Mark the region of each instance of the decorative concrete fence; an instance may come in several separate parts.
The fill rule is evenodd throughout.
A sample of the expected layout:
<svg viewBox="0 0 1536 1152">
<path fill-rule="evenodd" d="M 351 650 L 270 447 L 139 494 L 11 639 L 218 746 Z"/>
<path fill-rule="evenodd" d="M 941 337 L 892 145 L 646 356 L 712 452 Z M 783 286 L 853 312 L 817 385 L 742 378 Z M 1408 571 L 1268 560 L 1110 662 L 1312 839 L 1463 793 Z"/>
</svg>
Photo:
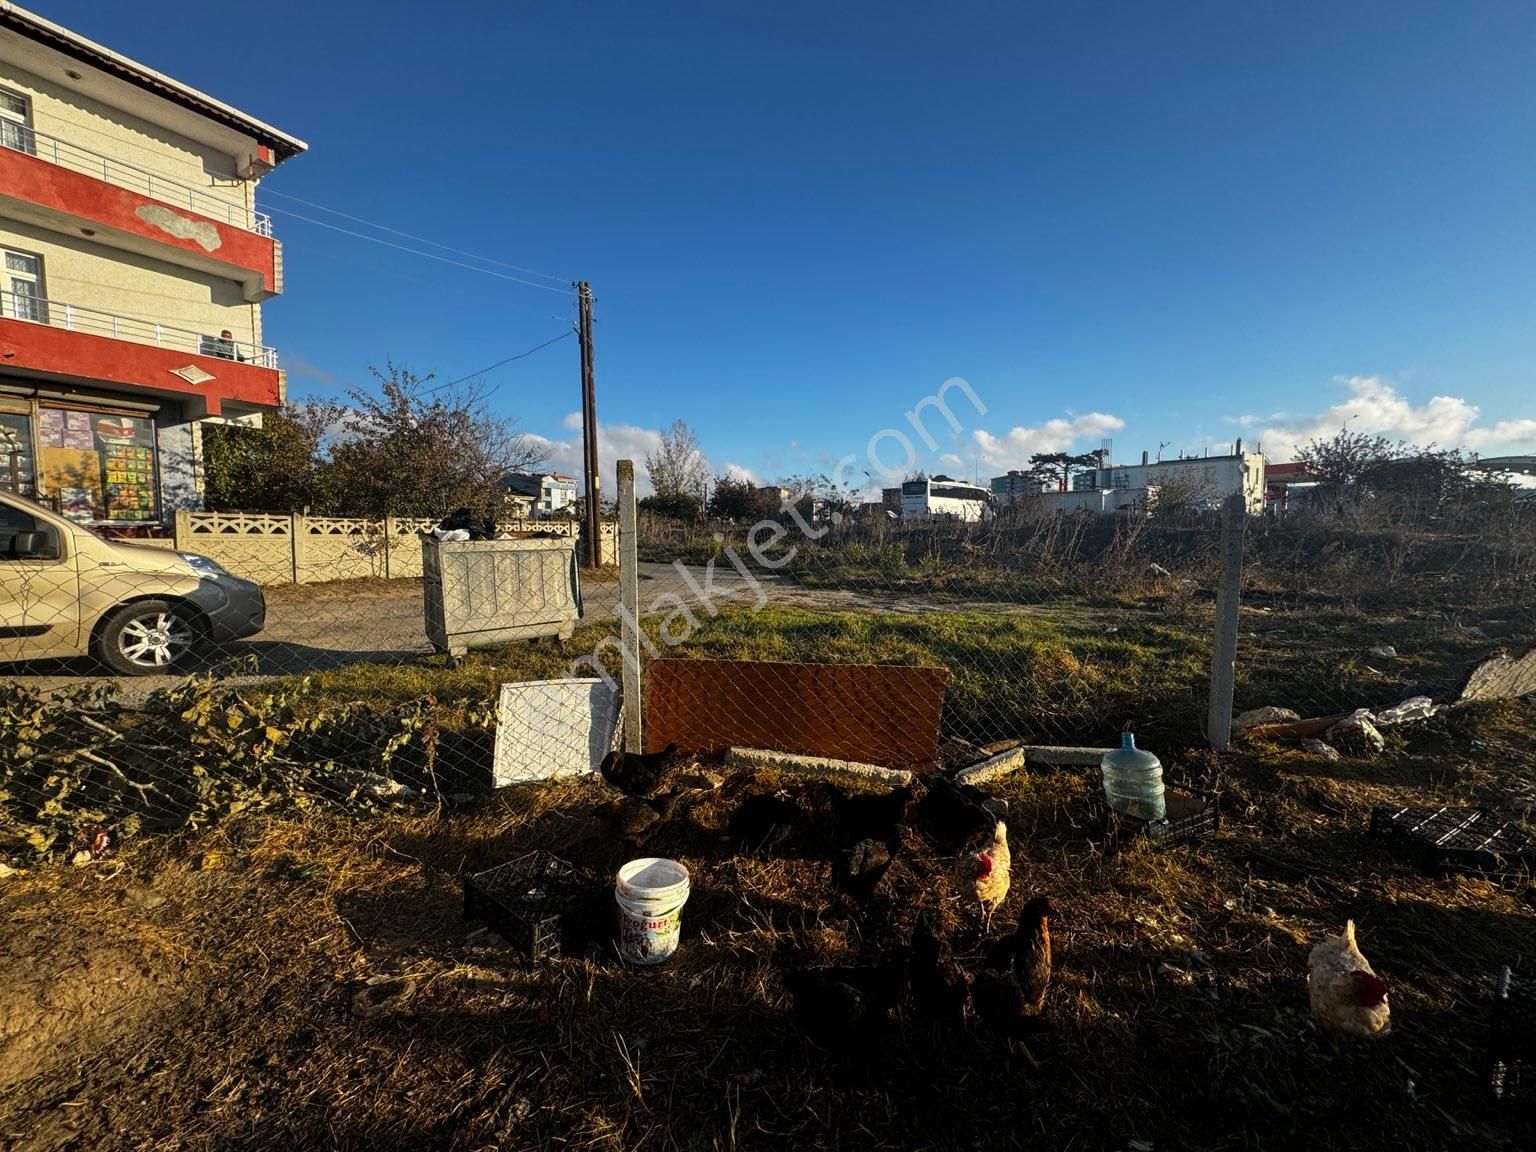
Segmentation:
<svg viewBox="0 0 1536 1152">
<path fill-rule="evenodd" d="M 381 520 L 284 514 L 193 512 L 182 510 L 175 515 L 175 548 L 206 555 L 233 573 L 262 584 L 313 583 L 368 577 L 419 578 L 422 574 L 421 532 L 434 528 L 437 519 L 387 517 Z M 498 523 L 501 533 L 554 532 L 564 536 L 581 536 L 579 522 L 518 520 Z M 616 559 L 617 525 L 613 520 L 602 523 L 602 550 L 605 561 Z"/>
</svg>

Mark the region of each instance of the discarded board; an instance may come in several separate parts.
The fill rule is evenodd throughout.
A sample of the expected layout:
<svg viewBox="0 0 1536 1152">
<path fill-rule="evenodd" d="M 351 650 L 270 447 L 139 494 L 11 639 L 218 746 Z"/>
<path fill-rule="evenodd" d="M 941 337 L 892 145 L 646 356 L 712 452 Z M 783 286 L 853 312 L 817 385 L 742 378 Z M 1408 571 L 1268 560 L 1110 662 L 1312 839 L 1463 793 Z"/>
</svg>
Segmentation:
<svg viewBox="0 0 1536 1152">
<path fill-rule="evenodd" d="M 904 770 L 887 768 L 864 763 L 820 757 L 804 756 L 753 748 L 730 747 L 727 751 L 725 761 L 728 766 L 753 769 L 764 768 L 821 779 L 850 781 L 892 787 L 902 787 L 912 783 L 914 773 Z"/>
<path fill-rule="evenodd" d="M 1536 648 L 1519 658 L 1501 656 L 1485 661 L 1473 671 L 1457 702 L 1461 703 L 1478 700 L 1509 699 L 1536 693 Z"/>
<path fill-rule="evenodd" d="M 1338 714 L 1325 717 L 1305 718 L 1296 721 L 1252 726 L 1241 731 L 1241 736 L 1248 739 L 1259 738 L 1303 738 L 1319 736 L 1341 721 L 1347 718 L 1349 714 Z"/>
<path fill-rule="evenodd" d="M 908 768 L 932 764 L 938 756 L 939 724 L 949 670 L 931 667 L 812 664 L 751 661 L 662 659 L 647 665 L 645 742 L 653 751 L 675 741 L 688 753 L 721 756 L 730 747 L 760 749 L 890 767 Z"/>
<path fill-rule="evenodd" d="M 614 744 L 619 709 L 617 692 L 606 682 L 596 678 L 508 683 L 501 685 L 493 765 L 494 786 L 593 772 Z"/>
<path fill-rule="evenodd" d="M 955 779 L 960 783 L 974 785 L 978 785 L 1023 768 L 1026 762 L 1027 749 L 1021 746 L 1012 748 L 966 768 L 956 774 Z"/>
<path fill-rule="evenodd" d="M 1103 756 L 1113 749 L 1103 748 L 1060 746 L 1025 746 L 1026 758 L 1027 762 L 1060 766 L 1099 766 Z"/>
</svg>

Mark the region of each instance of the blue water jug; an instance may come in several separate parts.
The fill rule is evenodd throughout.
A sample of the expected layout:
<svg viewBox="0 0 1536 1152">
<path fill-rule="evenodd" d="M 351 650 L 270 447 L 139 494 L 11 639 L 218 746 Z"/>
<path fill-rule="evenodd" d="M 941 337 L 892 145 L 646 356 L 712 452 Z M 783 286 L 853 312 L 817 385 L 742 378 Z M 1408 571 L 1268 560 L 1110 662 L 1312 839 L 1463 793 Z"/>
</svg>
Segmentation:
<svg viewBox="0 0 1536 1152">
<path fill-rule="evenodd" d="M 1136 748 L 1133 733 L 1123 732 L 1121 748 L 1105 753 L 1100 761 L 1106 800 L 1110 807 L 1125 814 L 1150 822 L 1165 820 L 1166 812 L 1161 762 L 1152 753 Z"/>
</svg>

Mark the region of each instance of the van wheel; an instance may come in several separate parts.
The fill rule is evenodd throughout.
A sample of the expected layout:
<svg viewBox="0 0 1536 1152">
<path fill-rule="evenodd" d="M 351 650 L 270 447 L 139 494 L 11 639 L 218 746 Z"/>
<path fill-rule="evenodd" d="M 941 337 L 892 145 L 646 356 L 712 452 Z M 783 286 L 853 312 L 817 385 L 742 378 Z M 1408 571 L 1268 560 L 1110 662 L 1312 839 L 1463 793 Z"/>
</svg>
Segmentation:
<svg viewBox="0 0 1536 1152">
<path fill-rule="evenodd" d="M 194 613 L 183 606 L 160 600 L 146 600 L 123 606 L 111 613 L 102 624 L 93 647 L 98 660 L 119 675 L 141 675 L 169 671 L 192 654 L 201 638 L 201 629 Z"/>
</svg>

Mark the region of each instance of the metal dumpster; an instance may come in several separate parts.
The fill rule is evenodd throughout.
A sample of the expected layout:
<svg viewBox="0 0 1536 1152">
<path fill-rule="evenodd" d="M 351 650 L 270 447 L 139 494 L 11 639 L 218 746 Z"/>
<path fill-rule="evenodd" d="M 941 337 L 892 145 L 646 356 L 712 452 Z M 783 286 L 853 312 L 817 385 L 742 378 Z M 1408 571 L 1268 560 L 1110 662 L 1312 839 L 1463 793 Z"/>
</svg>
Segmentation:
<svg viewBox="0 0 1536 1152">
<path fill-rule="evenodd" d="M 571 637 L 581 609 L 575 537 L 446 542 L 423 536 L 423 581 L 425 632 L 435 650 L 447 653 L 453 665 L 469 650 L 522 639 L 552 636 Z"/>
</svg>

